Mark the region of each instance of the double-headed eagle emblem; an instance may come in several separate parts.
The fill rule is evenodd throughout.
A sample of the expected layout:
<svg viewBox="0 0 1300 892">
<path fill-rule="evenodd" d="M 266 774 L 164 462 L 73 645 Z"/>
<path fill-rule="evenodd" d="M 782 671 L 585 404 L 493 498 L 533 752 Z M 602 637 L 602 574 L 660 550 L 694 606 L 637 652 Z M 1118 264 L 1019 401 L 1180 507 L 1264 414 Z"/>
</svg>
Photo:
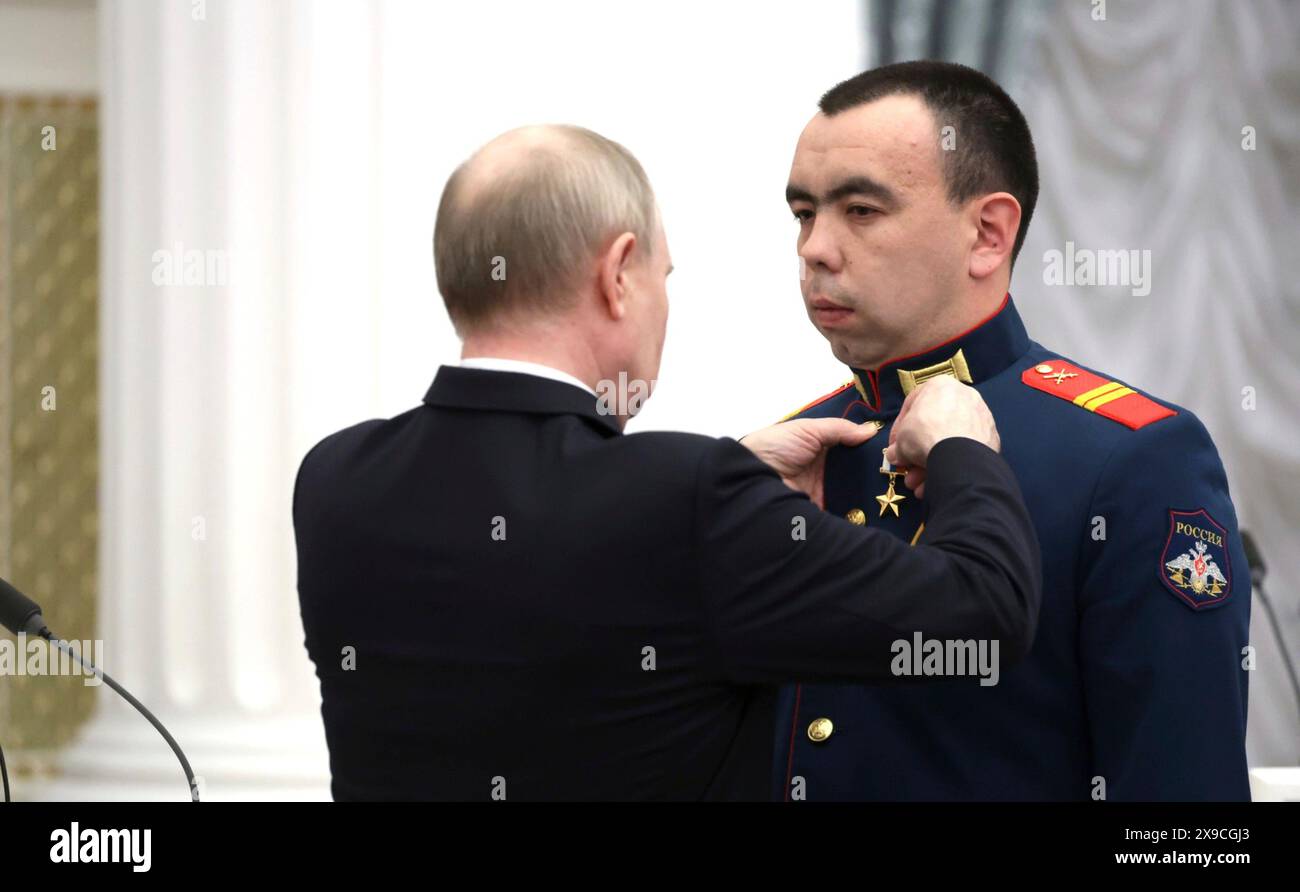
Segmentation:
<svg viewBox="0 0 1300 892">
<path fill-rule="evenodd" d="M 1222 594 L 1222 586 L 1227 584 L 1227 579 L 1219 569 L 1211 556 L 1207 554 L 1207 547 L 1204 542 L 1197 541 L 1191 550 L 1166 563 L 1170 582 L 1182 589 L 1190 589 L 1196 594 L 1207 593 L 1211 595 Z"/>
</svg>

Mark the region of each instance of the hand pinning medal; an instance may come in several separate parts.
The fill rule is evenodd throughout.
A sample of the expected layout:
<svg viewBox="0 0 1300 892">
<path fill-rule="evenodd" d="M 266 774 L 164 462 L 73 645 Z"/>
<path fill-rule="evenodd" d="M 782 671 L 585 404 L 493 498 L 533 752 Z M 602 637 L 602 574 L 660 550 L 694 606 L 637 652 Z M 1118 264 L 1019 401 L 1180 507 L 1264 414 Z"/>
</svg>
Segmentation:
<svg viewBox="0 0 1300 892">
<path fill-rule="evenodd" d="M 881 473 L 888 476 L 888 486 L 885 493 L 876 497 L 876 501 L 880 504 L 880 516 L 884 516 L 886 510 L 892 510 L 895 517 L 901 516 L 898 504 L 907 498 L 896 493 L 895 486 L 896 479 L 903 473 L 895 469 L 885 456 L 886 450 L 882 449 L 882 460 Z"/>
</svg>

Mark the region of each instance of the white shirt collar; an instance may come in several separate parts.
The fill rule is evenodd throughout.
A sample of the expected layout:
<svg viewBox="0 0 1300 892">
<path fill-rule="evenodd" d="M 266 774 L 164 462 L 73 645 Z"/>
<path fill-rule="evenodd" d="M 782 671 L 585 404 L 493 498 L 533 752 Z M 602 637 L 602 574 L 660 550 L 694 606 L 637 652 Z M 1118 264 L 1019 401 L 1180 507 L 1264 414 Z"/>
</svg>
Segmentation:
<svg viewBox="0 0 1300 892">
<path fill-rule="evenodd" d="M 561 382 L 580 388 L 593 396 L 597 395 L 591 387 L 575 377 L 563 371 L 541 364 L 513 359 L 490 357 L 474 357 L 462 359 L 459 364 L 465 368 L 526 374 Z"/>
</svg>

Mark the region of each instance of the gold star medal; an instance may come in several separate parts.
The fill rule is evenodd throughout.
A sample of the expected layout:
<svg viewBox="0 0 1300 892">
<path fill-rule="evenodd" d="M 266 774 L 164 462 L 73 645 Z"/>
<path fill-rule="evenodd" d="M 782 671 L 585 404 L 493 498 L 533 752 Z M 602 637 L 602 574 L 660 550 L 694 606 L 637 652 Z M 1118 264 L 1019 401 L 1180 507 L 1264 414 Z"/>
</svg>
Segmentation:
<svg viewBox="0 0 1300 892">
<path fill-rule="evenodd" d="M 884 457 L 885 450 L 882 449 L 882 465 L 880 471 L 888 476 L 889 480 L 887 489 L 885 493 L 876 497 L 876 501 L 880 504 L 880 516 L 884 516 L 886 510 L 891 510 L 896 517 L 900 516 L 898 504 L 907 497 L 896 494 L 895 485 L 896 478 L 902 473 L 893 468 L 888 459 Z"/>
</svg>

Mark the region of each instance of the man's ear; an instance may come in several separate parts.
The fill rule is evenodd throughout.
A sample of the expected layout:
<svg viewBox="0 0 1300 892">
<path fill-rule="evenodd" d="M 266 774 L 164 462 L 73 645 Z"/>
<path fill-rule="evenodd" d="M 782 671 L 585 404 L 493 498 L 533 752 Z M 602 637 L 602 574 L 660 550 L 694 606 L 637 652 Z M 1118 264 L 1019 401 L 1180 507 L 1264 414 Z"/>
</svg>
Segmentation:
<svg viewBox="0 0 1300 892">
<path fill-rule="evenodd" d="M 984 197 L 974 208 L 975 217 L 976 239 L 970 255 L 969 274 L 977 280 L 991 275 L 1009 259 L 1014 247 L 1021 219 L 1021 207 L 1015 197 L 1006 192 L 999 192 Z"/>
<path fill-rule="evenodd" d="M 599 261 L 599 279 L 600 293 L 610 317 L 616 320 L 622 319 L 626 311 L 625 302 L 627 295 L 626 271 L 632 260 L 632 255 L 637 243 L 636 236 L 630 232 L 625 232 L 614 239 Z"/>
</svg>

